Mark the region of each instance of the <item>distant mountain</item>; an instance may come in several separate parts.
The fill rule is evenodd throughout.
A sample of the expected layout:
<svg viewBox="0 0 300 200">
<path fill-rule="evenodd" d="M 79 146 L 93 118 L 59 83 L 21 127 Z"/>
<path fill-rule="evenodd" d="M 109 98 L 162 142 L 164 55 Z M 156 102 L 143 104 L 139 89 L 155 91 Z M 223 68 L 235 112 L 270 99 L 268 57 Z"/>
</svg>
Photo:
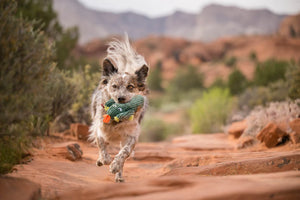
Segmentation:
<svg viewBox="0 0 300 200">
<path fill-rule="evenodd" d="M 220 37 L 238 35 L 261 34 L 270 34 L 275 33 L 278 28 L 281 21 L 285 16 L 275 14 L 268 10 L 263 9 L 259 10 L 248 10 L 230 6 L 210 5 L 206 7 L 198 14 L 192 14 L 178 11 L 168 16 L 156 18 L 151 18 L 131 12 L 117 13 L 98 11 L 87 8 L 76 0 L 54 0 L 54 8 L 58 13 L 59 19 L 64 27 L 78 26 L 80 33 L 80 43 L 85 43 L 93 39 L 106 37 L 113 34 L 118 35 L 127 32 L 132 39 L 137 39 L 151 35 L 161 35 L 175 37 L 180 37 L 195 40 L 210 41 Z"/>
<path fill-rule="evenodd" d="M 283 36 L 296 38 L 300 38 L 300 12 L 299 14 L 290 16 L 285 18 L 280 25 L 280 27 L 278 31 L 278 34 Z"/>
</svg>

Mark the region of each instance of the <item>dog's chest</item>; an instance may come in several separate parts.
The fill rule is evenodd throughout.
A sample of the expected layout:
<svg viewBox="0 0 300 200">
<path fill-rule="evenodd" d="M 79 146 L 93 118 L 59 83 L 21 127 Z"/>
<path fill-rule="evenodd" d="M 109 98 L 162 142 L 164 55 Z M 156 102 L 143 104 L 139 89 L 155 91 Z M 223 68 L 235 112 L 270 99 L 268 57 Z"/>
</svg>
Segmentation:
<svg viewBox="0 0 300 200">
<path fill-rule="evenodd" d="M 101 127 L 103 136 L 107 142 L 117 142 L 122 140 L 128 136 L 131 136 L 138 137 L 140 130 L 140 125 L 138 121 L 139 118 L 141 113 L 141 110 L 139 110 L 139 111 L 135 113 L 134 118 L 133 120 L 125 120 L 121 122 L 114 122 L 114 121 L 108 124 L 102 123 L 102 127 Z"/>
</svg>

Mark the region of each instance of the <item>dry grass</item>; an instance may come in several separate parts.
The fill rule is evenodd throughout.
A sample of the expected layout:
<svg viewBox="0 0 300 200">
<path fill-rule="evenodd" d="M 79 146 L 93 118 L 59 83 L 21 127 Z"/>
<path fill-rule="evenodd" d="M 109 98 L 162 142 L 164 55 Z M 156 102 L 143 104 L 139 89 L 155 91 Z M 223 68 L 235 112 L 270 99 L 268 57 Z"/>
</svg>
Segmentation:
<svg viewBox="0 0 300 200">
<path fill-rule="evenodd" d="M 242 136 L 253 136 L 255 137 L 268 123 L 272 122 L 276 124 L 282 129 L 288 133 L 291 131 L 289 124 L 289 122 L 296 118 L 298 118 L 300 114 L 300 99 L 293 101 L 278 102 L 274 102 L 270 103 L 267 107 L 262 107 L 260 106 L 255 108 L 246 119 L 247 121 L 247 127 L 244 132 Z"/>
</svg>

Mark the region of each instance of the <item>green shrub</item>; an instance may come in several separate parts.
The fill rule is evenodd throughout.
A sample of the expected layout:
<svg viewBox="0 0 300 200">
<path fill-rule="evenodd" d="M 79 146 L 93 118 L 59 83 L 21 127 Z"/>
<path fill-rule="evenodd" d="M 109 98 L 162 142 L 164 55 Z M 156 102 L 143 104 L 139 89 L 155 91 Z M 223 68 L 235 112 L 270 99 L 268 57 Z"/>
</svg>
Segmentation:
<svg viewBox="0 0 300 200">
<path fill-rule="evenodd" d="M 0 106 L 0 150 L 1 154 L 0 165 L 0 172 L 4 173 L 8 171 L 12 165 L 19 162 L 28 143 L 26 137 L 34 135 L 43 135 L 48 130 L 49 124 L 53 119 L 71 104 L 72 100 L 71 96 L 73 93 L 71 84 L 65 80 L 65 75 L 58 70 L 53 62 L 56 58 L 54 44 L 45 32 L 41 30 L 39 23 L 25 20 L 17 16 L 18 7 L 15 1 L 4 0 L 0 2 L 0 31 L 1 35 L 0 40 Z"/>
<path fill-rule="evenodd" d="M 58 116 L 62 114 L 63 112 L 68 110 L 75 101 L 78 94 L 76 90 L 76 85 L 70 79 L 69 75 L 65 72 L 64 73 L 57 69 L 54 69 L 50 75 L 49 79 L 49 83 L 47 89 L 51 95 L 50 97 L 51 99 L 52 104 L 51 109 L 51 119 L 53 120 Z"/>
<path fill-rule="evenodd" d="M 90 115 L 89 108 L 91 100 L 91 97 L 94 90 L 97 86 L 101 76 L 100 72 L 96 73 L 96 72 L 91 73 L 91 67 L 90 65 L 86 65 L 85 64 L 84 69 L 74 72 L 70 80 L 73 85 L 75 85 L 75 94 L 78 94 L 73 98 L 75 98 L 74 102 L 72 105 L 72 114 L 75 119 L 75 121 L 83 123 L 90 124 Z"/>
<path fill-rule="evenodd" d="M 255 70 L 254 77 L 254 85 L 259 86 L 266 86 L 271 83 L 280 80 L 280 79 L 285 80 L 285 76 L 286 70 L 288 66 L 288 62 L 284 61 L 279 61 L 272 59 L 271 59 L 262 63 L 258 63 Z"/>
<path fill-rule="evenodd" d="M 255 51 L 251 51 L 249 55 L 250 60 L 252 60 L 254 62 L 258 61 L 257 60 L 257 56 Z"/>
<path fill-rule="evenodd" d="M 147 117 L 143 120 L 142 124 L 142 128 L 141 132 L 140 141 L 147 142 L 151 142 L 162 141 L 166 139 L 171 136 L 179 135 L 182 131 L 182 126 L 178 124 L 168 123 L 165 122 L 159 119 L 151 118 L 152 117 Z"/>
<path fill-rule="evenodd" d="M 71 54 L 71 52 L 76 46 L 79 35 L 77 27 L 72 27 L 65 30 L 59 23 L 57 15 L 53 8 L 53 0 L 45 0 L 41 1 L 37 0 L 23 0 L 21 1 L 17 1 L 17 9 L 15 14 L 18 18 L 22 18 L 28 21 L 35 21 L 35 24 L 33 24 L 33 30 L 41 30 L 46 37 L 50 38 L 55 41 L 54 61 L 56 62 L 59 69 L 68 69 L 68 70 L 76 68 L 75 64 L 76 60 Z"/>
<path fill-rule="evenodd" d="M 147 80 L 148 80 L 148 84 L 150 89 L 156 91 L 161 91 L 163 90 L 162 85 L 162 66 L 161 61 L 159 61 L 156 66 L 156 68 L 151 71 L 150 70 L 150 74 Z"/>
<path fill-rule="evenodd" d="M 198 99 L 190 109 L 190 116 L 193 133 L 206 133 L 217 132 L 222 131 L 222 127 L 226 122 L 227 116 L 229 116 L 230 112 L 233 107 L 233 100 L 230 94 L 228 89 L 213 88 L 203 94 L 202 98 Z"/>
<path fill-rule="evenodd" d="M 271 84 L 267 87 L 263 87 L 263 86 L 247 88 L 239 97 L 238 102 L 238 107 L 246 111 L 249 111 L 260 105 L 265 106 L 270 102 L 279 101 L 283 101 L 287 99 L 288 95 L 288 87 L 287 82 L 283 81 L 284 80 L 280 80 L 276 82 Z"/>
<path fill-rule="evenodd" d="M 288 95 L 291 99 L 295 100 L 296 99 L 300 99 L 300 65 L 295 63 L 291 63 L 291 64 L 288 68 L 286 75 L 286 79 L 288 83 Z"/>
<path fill-rule="evenodd" d="M 178 101 L 183 95 L 183 97 L 189 92 L 195 90 L 201 91 L 204 87 L 203 83 L 204 79 L 202 74 L 198 72 L 197 71 L 196 67 L 190 66 L 187 67 L 182 69 L 178 70 L 175 77 L 171 80 L 167 89 L 167 92 L 171 100 Z"/>
<path fill-rule="evenodd" d="M 29 145 L 28 143 L 28 139 L 27 139 L 23 136 L 16 137 L 12 138 L 8 136 L 6 137 L 1 137 L 0 142 L 0 174 L 4 174 L 10 172 L 12 168 L 14 165 L 19 163 L 19 161 L 23 158 L 24 154 L 27 150 Z"/>
<path fill-rule="evenodd" d="M 248 82 L 246 78 L 243 73 L 239 71 L 241 70 L 236 69 L 229 75 L 228 80 L 228 87 L 232 95 L 237 95 L 243 92 L 246 88 L 248 84 Z"/>
<path fill-rule="evenodd" d="M 0 98 L 0 152 L 1 152 L 0 169 L 1 173 L 8 171 L 11 165 L 20 161 L 21 149 L 19 146 L 23 143 L 21 139 L 30 134 L 42 134 L 46 131 L 48 123 L 50 119 L 51 102 L 50 95 L 46 90 L 47 86 L 47 81 L 51 73 L 53 54 L 53 47 L 43 33 L 38 30 L 33 30 L 33 23 L 14 17 L 17 7 L 15 2 L 0 1 L 0 30 L 1 34 L 0 41 Z M 1 153 L 10 152 L 6 155 Z"/>
<path fill-rule="evenodd" d="M 25 123 L 25 124 L 30 123 L 31 116 L 45 120 L 48 118 L 51 107 L 49 96 L 46 90 L 47 85 L 47 81 L 51 73 L 53 54 L 53 47 L 43 33 L 32 29 L 32 23 L 17 18 L 12 14 L 16 8 L 16 4 L 13 3 L 1 12 L 0 20 L 0 30 L 1 34 L 0 43 L 0 55 L 1 59 L 0 80 L 1 84 L 0 91 L 1 130 L 8 130 L 12 126 Z M 43 129 L 39 131 L 43 132 Z"/>
<path fill-rule="evenodd" d="M 212 84 L 210 87 L 211 88 L 217 87 L 220 88 L 226 88 L 227 86 L 224 80 L 220 78 L 217 78 Z"/>
<path fill-rule="evenodd" d="M 231 56 L 231 57 L 226 59 L 225 61 L 225 65 L 229 67 L 234 67 L 236 65 L 237 59 L 235 56 Z"/>
</svg>

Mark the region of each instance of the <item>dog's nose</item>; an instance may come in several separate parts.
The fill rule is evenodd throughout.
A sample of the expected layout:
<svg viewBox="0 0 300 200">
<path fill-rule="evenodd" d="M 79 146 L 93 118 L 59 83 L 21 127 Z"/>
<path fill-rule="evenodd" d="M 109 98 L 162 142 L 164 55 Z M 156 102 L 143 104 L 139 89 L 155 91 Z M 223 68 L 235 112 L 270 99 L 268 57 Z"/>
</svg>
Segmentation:
<svg viewBox="0 0 300 200">
<path fill-rule="evenodd" d="M 125 97 L 119 97 L 118 100 L 119 103 L 125 103 Z"/>
</svg>

